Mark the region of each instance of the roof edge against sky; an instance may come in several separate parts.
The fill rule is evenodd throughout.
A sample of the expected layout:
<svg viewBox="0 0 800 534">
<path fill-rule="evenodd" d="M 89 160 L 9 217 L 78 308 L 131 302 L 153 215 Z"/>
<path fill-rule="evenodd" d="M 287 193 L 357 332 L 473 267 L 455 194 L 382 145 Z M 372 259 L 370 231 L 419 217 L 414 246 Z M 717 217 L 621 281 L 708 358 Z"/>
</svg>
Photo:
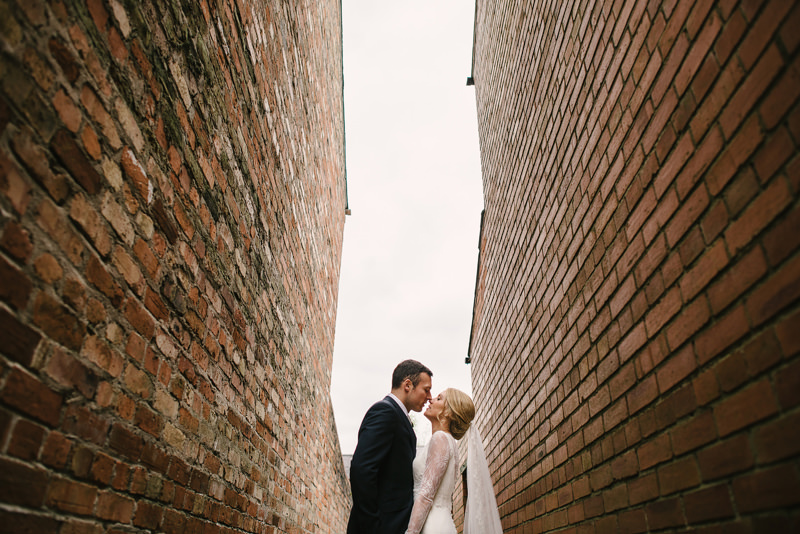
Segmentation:
<svg viewBox="0 0 800 534">
<path fill-rule="evenodd" d="M 471 67 L 467 85 L 474 85 L 474 65 L 475 57 L 476 35 L 477 18 L 478 8 L 478 0 L 475 0 L 475 9 L 473 21 L 473 37 L 471 59 Z"/>
<path fill-rule="evenodd" d="M 339 0 L 340 18 L 340 31 L 341 75 L 342 103 L 341 107 L 342 115 L 342 126 L 343 142 L 342 149 L 344 177 L 345 199 L 345 215 L 351 215 L 349 204 L 347 173 L 346 142 L 346 129 L 345 106 L 344 67 L 344 49 L 343 28 L 344 24 L 343 13 L 343 1 Z"/>
</svg>

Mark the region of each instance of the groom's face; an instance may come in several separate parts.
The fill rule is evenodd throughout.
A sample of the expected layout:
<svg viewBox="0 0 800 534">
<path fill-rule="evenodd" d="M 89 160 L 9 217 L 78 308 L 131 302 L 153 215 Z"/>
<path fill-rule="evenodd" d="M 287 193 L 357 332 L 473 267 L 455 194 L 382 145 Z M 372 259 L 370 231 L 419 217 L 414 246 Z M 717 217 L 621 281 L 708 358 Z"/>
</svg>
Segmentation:
<svg viewBox="0 0 800 534">
<path fill-rule="evenodd" d="M 411 410 L 418 412 L 421 411 L 425 404 L 431 400 L 431 391 L 432 383 L 431 376 L 426 373 L 420 373 L 420 379 L 416 387 L 412 385 L 407 397 L 407 407 Z"/>
</svg>

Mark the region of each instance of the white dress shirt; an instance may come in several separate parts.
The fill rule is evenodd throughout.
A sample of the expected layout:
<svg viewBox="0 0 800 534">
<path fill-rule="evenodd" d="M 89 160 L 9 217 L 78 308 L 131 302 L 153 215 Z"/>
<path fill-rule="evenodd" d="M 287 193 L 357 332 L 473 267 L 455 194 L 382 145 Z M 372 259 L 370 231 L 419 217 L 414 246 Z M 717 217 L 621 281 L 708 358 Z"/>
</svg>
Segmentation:
<svg viewBox="0 0 800 534">
<path fill-rule="evenodd" d="M 408 410 L 398 397 L 391 393 L 389 393 L 389 395 L 401 408 L 406 415 L 410 418 L 408 411 Z"/>
</svg>

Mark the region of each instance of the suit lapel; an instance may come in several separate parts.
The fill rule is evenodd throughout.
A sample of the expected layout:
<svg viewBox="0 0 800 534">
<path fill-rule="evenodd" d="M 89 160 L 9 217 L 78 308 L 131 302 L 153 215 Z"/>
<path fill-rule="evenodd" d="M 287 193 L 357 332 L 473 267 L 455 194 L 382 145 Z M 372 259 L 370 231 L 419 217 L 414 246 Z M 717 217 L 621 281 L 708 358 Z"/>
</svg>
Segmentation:
<svg viewBox="0 0 800 534">
<path fill-rule="evenodd" d="M 387 395 L 384 399 L 384 401 L 390 404 L 393 408 L 395 412 L 398 416 L 404 423 L 402 423 L 407 430 L 413 438 L 414 446 L 416 446 L 416 436 L 414 431 L 409 417 L 397 403 L 391 397 Z"/>
</svg>

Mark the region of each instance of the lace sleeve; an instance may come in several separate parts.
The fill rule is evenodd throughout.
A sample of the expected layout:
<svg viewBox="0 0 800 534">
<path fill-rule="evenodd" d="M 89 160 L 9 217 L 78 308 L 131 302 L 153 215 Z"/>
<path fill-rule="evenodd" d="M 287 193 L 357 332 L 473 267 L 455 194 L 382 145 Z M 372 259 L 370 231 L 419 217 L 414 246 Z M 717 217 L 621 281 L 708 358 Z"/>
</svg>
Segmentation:
<svg viewBox="0 0 800 534">
<path fill-rule="evenodd" d="M 417 534 L 422 530 L 436 494 L 446 473 L 451 452 L 451 448 L 445 432 L 436 432 L 431 438 L 424 473 L 414 503 L 407 534 Z"/>
</svg>

